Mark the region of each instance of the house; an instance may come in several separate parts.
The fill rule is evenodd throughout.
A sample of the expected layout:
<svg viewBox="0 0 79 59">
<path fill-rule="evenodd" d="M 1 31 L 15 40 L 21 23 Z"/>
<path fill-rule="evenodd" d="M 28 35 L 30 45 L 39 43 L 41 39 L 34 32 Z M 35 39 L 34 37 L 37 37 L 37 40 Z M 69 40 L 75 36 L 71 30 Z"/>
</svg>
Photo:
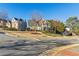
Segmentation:
<svg viewBox="0 0 79 59">
<path fill-rule="evenodd" d="M 5 27 L 6 26 L 6 22 L 8 21 L 5 20 L 0 18 L 0 27 Z"/>
<path fill-rule="evenodd" d="M 46 24 L 45 20 L 41 19 L 42 20 L 28 20 L 28 25 L 31 30 L 44 30 L 46 26 Z"/>
<path fill-rule="evenodd" d="M 18 29 L 18 19 L 16 18 L 12 18 L 11 23 L 12 21 L 12 28 Z"/>
<path fill-rule="evenodd" d="M 19 28 L 19 30 L 26 30 L 27 24 L 27 22 L 20 18 L 18 22 Z"/>
<path fill-rule="evenodd" d="M 39 23 L 41 30 L 47 30 L 48 26 L 48 24 L 46 20 L 40 20 Z"/>
<path fill-rule="evenodd" d="M 7 20 L 6 25 L 7 28 L 12 28 L 12 24 L 10 20 Z"/>
<path fill-rule="evenodd" d="M 47 20 L 45 20 L 44 23 L 43 28 L 44 26 L 43 30 L 49 30 L 50 25 L 49 24 Z"/>
<path fill-rule="evenodd" d="M 14 18 L 13 17 L 11 21 L 12 25 L 12 28 L 14 28 L 21 31 L 26 30 L 26 25 L 27 27 L 26 23 L 27 22 L 22 19 Z"/>
<path fill-rule="evenodd" d="M 0 27 L 4 26 L 3 25 L 3 21 L 4 20 L 0 19 Z"/>
</svg>

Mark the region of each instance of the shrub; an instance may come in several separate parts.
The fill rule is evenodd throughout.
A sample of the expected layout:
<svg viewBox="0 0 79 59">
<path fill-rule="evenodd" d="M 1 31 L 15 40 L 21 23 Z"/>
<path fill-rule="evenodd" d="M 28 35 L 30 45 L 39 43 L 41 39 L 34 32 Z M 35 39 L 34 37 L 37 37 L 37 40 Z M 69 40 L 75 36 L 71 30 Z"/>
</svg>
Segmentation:
<svg viewBox="0 0 79 59">
<path fill-rule="evenodd" d="M 27 32 L 28 31 L 32 30 L 30 28 L 26 28 Z"/>
<path fill-rule="evenodd" d="M 4 30 L 16 31 L 18 30 L 14 28 L 6 28 L 8 27 L 4 28 Z"/>
</svg>

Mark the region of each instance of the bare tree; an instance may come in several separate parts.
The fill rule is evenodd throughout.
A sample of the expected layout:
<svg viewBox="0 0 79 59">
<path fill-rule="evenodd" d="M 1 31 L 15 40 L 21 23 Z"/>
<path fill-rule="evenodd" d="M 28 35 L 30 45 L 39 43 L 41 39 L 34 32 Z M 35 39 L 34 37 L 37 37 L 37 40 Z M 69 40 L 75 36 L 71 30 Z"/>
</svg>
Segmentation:
<svg viewBox="0 0 79 59">
<path fill-rule="evenodd" d="M 41 20 L 42 18 L 42 16 L 40 15 L 41 14 L 36 11 L 33 11 L 32 15 L 31 19 L 32 17 L 32 20 Z"/>
<path fill-rule="evenodd" d="M 31 16 L 31 19 L 33 24 L 36 28 L 35 29 L 39 26 L 39 21 L 42 20 L 42 16 L 39 14 L 41 13 L 39 13 L 35 11 L 34 11 Z"/>
</svg>

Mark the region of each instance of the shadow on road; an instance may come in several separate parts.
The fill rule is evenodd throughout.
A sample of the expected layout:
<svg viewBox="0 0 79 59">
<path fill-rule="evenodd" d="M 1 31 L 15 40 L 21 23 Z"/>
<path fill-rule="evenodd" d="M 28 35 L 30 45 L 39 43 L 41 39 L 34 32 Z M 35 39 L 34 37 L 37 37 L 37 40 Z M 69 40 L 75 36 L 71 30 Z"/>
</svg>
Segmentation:
<svg viewBox="0 0 79 59">
<path fill-rule="evenodd" d="M 0 32 L 0 34 L 6 34 L 4 32 Z"/>
</svg>

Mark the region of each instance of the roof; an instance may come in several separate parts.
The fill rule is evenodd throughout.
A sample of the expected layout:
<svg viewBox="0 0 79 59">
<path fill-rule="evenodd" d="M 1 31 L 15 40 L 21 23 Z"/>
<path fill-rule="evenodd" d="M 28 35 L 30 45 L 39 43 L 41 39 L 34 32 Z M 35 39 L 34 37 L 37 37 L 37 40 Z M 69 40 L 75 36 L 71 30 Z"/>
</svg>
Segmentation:
<svg viewBox="0 0 79 59">
<path fill-rule="evenodd" d="M 14 17 L 14 19 L 19 21 L 23 21 L 23 19 L 19 18 L 21 19 Z"/>
<path fill-rule="evenodd" d="M 15 20 L 17 20 L 19 19 L 14 17 Z"/>
<path fill-rule="evenodd" d="M 20 18 L 19 21 L 23 21 L 24 20 Z"/>
</svg>

